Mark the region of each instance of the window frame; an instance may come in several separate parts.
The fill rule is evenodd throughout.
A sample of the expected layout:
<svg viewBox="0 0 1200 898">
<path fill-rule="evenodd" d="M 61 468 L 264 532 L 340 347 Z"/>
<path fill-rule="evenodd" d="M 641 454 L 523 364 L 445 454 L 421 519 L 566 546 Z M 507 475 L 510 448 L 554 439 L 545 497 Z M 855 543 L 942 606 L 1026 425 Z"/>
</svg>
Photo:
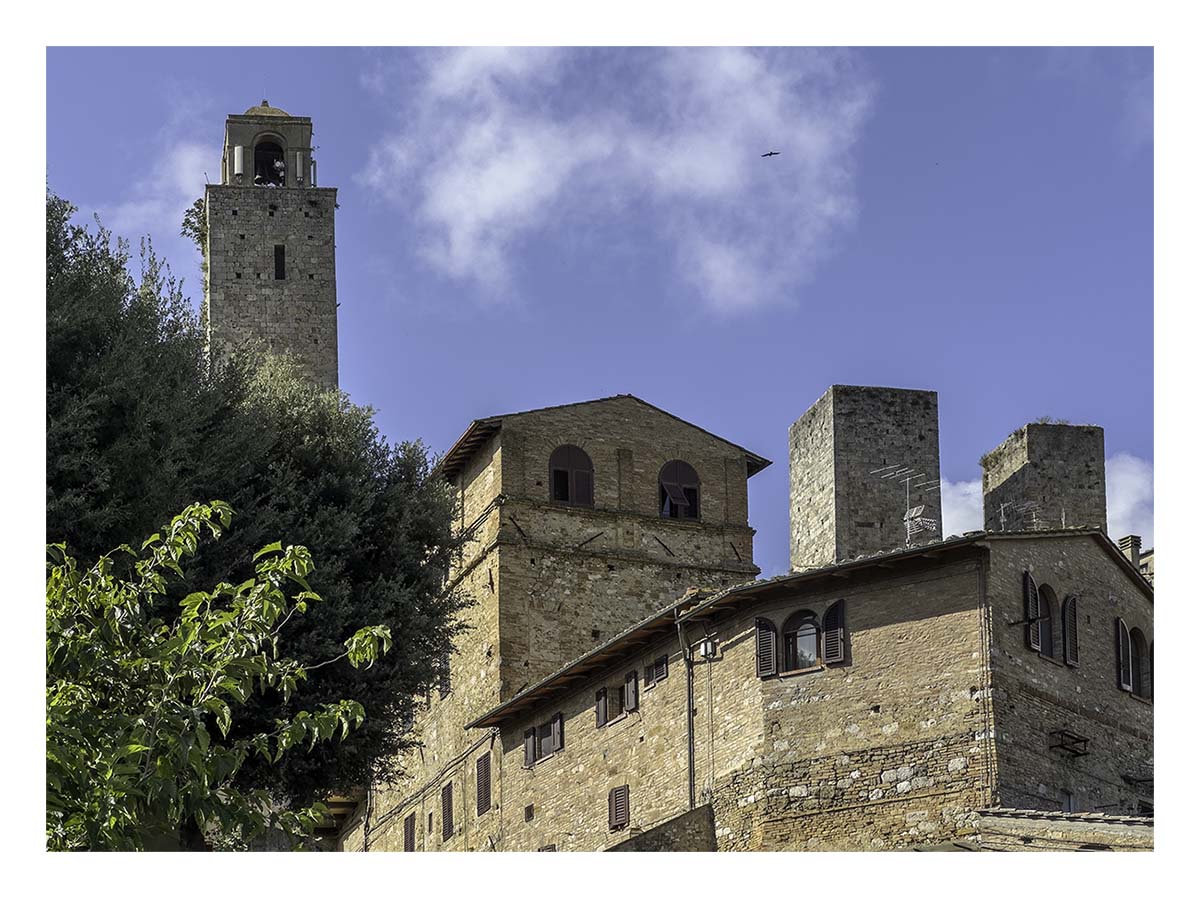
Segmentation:
<svg viewBox="0 0 1200 898">
<path fill-rule="evenodd" d="M 820 618 L 813 612 L 806 609 L 801 609 L 791 614 L 780 629 L 780 640 L 782 651 L 781 663 L 778 665 L 779 675 L 799 674 L 821 670 L 825 667 L 822 649 L 822 630 Z M 814 646 L 814 654 L 815 663 L 806 667 L 789 667 L 790 637 L 807 627 L 811 627 Z"/>
<path fill-rule="evenodd" d="M 701 522 L 702 518 L 701 505 L 702 501 L 701 480 L 694 466 L 681 459 L 672 459 L 661 467 L 658 476 L 659 495 L 658 500 L 659 515 L 661 519 Z M 695 514 L 683 514 L 681 508 L 694 509 Z"/>
<path fill-rule="evenodd" d="M 565 746 L 564 719 L 562 712 L 557 713 L 541 723 L 525 728 L 523 732 L 523 769 L 529 769 L 563 751 Z M 544 737 L 549 747 L 547 751 L 543 741 Z M 532 753 L 530 749 L 530 738 L 532 738 Z M 547 731 L 543 738 L 543 730 Z"/>
<path fill-rule="evenodd" d="M 595 492 L 594 463 L 587 452 L 575 444 L 561 444 L 551 452 L 549 460 L 549 498 L 552 503 L 565 506 L 595 508 Z M 566 475 L 567 499 L 561 499 L 556 496 L 556 473 Z M 587 487 L 587 498 L 580 498 L 580 476 L 585 476 Z"/>
</svg>

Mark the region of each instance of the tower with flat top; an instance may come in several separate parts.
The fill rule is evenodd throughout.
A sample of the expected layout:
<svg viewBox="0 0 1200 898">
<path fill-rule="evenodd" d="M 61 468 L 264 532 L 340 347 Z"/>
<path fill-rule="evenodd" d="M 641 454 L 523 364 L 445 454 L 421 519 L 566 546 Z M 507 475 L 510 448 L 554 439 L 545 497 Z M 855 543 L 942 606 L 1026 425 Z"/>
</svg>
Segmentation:
<svg viewBox="0 0 1200 898">
<path fill-rule="evenodd" d="M 206 324 L 210 358 L 242 346 L 292 357 L 311 381 L 328 388 L 338 387 L 337 313 L 334 229 L 336 188 L 316 186 L 316 164 L 312 154 L 312 123 L 309 117 L 293 116 L 264 102 L 226 120 L 220 184 L 207 184 L 205 196 Z"/>
</svg>

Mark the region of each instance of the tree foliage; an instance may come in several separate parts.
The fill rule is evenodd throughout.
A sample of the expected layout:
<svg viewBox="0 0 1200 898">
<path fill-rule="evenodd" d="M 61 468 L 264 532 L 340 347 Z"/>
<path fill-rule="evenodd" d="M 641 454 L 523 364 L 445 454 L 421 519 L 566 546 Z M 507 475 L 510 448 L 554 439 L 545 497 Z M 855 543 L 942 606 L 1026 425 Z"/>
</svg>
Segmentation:
<svg viewBox="0 0 1200 898">
<path fill-rule="evenodd" d="M 188 594 L 171 620 L 157 614 L 170 577 L 183 578 L 182 562 L 194 558 L 203 536 L 220 537 L 232 514 L 224 502 L 192 505 L 143 543 L 139 554 L 124 545 L 83 571 L 62 544 L 49 546 L 47 592 L 47 840 L 51 849 L 138 849 L 174 842 L 190 830 L 221 846 L 241 845 L 272 827 L 300 842 L 323 816 L 322 806 L 283 810 L 266 790 L 239 788 L 237 774 L 252 755 L 276 764 L 295 748 L 343 739 L 365 718 L 362 705 L 346 698 L 231 737 L 236 717 L 254 692 L 278 695 L 285 704 L 307 678 L 310 667 L 281 655 L 285 624 L 322 600 L 307 582 L 314 565 L 307 548 L 273 543 L 254 554 L 255 575 L 237 585 L 228 582 Z M 355 668 L 372 664 L 392 646 L 388 627 L 377 625 L 357 630 L 324 665 L 345 659 Z M 119 574 L 114 553 L 133 557 L 128 575 Z"/>
<path fill-rule="evenodd" d="M 310 550 L 316 566 L 311 585 L 326 601 L 287 622 L 283 634 L 295 660 L 307 667 L 330 657 L 365 619 L 388 625 L 395 635 L 396 649 L 366 671 L 354 672 L 339 664 L 313 670 L 303 693 L 291 699 L 298 710 L 314 711 L 324 703 L 353 698 L 367 711 L 364 724 L 335 748 L 322 742 L 310 753 L 286 755 L 278 765 L 250 758 L 238 778 L 302 800 L 394 776 L 396 756 L 407 743 L 402 724 L 434 678 L 433 660 L 450 650 L 460 598 L 444 589 L 445 574 L 457 544 L 451 532 L 456 499 L 447 484 L 431 476 L 431 455 L 420 441 L 391 443 L 378 434 L 371 410 L 306 382 L 287 358 L 232 354 L 211 370 L 207 363 L 203 328 L 167 267 L 144 245 L 139 279 L 129 275 L 129 247 L 102 229 L 75 226 L 71 204 L 50 195 L 47 202 L 47 543 L 65 542 L 76 557 L 92 557 L 158 528 L 179 508 L 220 495 L 239 511 L 225 539 L 206 545 L 189 566 L 183 581 L 169 583 L 161 612 L 166 615 L 188 589 L 223 580 L 235 583 L 244 558 L 282 533 Z M 251 731 L 266 729 L 280 712 L 278 694 L 254 694 L 235 723 Z"/>
</svg>

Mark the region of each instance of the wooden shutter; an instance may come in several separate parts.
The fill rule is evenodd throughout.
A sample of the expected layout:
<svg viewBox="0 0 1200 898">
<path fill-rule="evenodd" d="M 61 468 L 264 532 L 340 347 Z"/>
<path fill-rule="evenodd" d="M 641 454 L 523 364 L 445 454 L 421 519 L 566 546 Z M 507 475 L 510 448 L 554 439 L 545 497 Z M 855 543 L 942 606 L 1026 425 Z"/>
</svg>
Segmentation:
<svg viewBox="0 0 1200 898">
<path fill-rule="evenodd" d="M 536 728 L 528 728 L 524 734 L 524 766 L 528 768 L 533 767 L 536 760 Z"/>
<path fill-rule="evenodd" d="M 1030 571 L 1024 571 L 1023 584 L 1026 626 L 1026 638 L 1027 646 L 1032 650 L 1040 652 L 1042 648 L 1040 614 L 1041 604 L 1037 584 Z"/>
<path fill-rule="evenodd" d="M 663 655 L 654 661 L 654 677 L 656 682 L 660 680 L 665 680 L 668 675 L 668 655 Z"/>
<path fill-rule="evenodd" d="M 1067 665 L 1078 666 L 1077 600 L 1076 595 L 1068 595 L 1064 600 L 1062 613 L 1063 619 L 1063 660 Z"/>
<path fill-rule="evenodd" d="M 776 640 L 777 632 L 774 624 L 768 620 L 760 618 L 756 620 L 756 673 L 759 678 L 775 675 L 777 671 L 777 657 Z"/>
<path fill-rule="evenodd" d="M 1116 618 L 1115 622 L 1116 638 L 1116 655 L 1118 667 L 1118 684 L 1120 689 L 1127 691 L 1132 691 L 1132 676 L 1130 638 L 1129 630 L 1121 618 Z"/>
<path fill-rule="evenodd" d="M 574 494 L 571 501 L 577 505 L 592 506 L 593 502 L 592 488 L 593 474 L 591 470 L 577 470 L 573 472 L 574 482 Z"/>
<path fill-rule="evenodd" d="M 415 812 L 408 814 L 404 821 L 403 842 L 405 852 L 411 852 L 415 851 Z"/>
<path fill-rule="evenodd" d="M 609 824 L 610 830 L 618 830 L 627 826 L 629 822 L 629 788 L 627 784 L 610 790 L 609 797 Z"/>
<path fill-rule="evenodd" d="M 551 721 L 551 752 L 561 751 L 564 745 L 563 736 L 563 716 L 561 712 L 553 717 Z"/>
<path fill-rule="evenodd" d="M 445 841 L 451 838 L 453 834 L 453 782 L 448 782 L 443 787 L 441 795 L 442 803 L 442 840 Z"/>
<path fill-rule="evenodd" d="M 596 727 L 599 728 L 605 726 L 608 720 L 607 713 L 607 706 L 608 698 L 606 689 L 601 689 L 597 691 L 595 698 L 596 700 Z"/>
<path fill-rule="evenodd" d="M 843 600 L 839 600 L 826 611 L 823 620 L 823 659 L 826 664 L 835 664 L 844 662 L 846 658 L 845 605 Z"/>
<path fill-rule="evenodd" d="M 628 672 L 625 678 L 624 691 L 624 708 L 628 711 L 636 710 L 638 706 L 638 676 L 636 670 Z"/>
<path fill-rule="evenodd" d="M 477 816 L 481 816 L 491 809 L 491 757 L 489 753 L 478 757 L 476 765 L 477 807 Z"/>
</svg>

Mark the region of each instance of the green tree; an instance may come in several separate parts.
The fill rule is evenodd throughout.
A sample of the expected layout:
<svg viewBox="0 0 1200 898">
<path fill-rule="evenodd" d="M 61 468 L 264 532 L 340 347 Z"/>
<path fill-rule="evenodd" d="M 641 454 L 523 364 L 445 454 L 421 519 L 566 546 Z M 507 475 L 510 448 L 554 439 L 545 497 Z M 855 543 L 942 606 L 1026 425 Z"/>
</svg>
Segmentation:
<svg viewBox="0 0 1200 898">
<path fill-rule="evenodd" d="M 177 509 L 219 495 L 239 510 L 235 525 L 220 542 L 206 545 L 189 566 L 185 580 L 170 584 L 160 613 L 168 615 L 186 589 L 223 580 L 237 582 L 239 567 L 253 551 L 282 533 L 310 549 L 316 566 L 311 585 L 326 601 L 285 623 L 283 634 L 296 661 L 310 667 L 329 657 L 366 619 L 388 625 L 395 635 L 395 650 L 362 673 L 334 664 L 312 671 L 303 694 L 292 699 L 307 711 L 346 697 L 359 702 L 367 712 L 364 724 L 337 746 L 321 743 L 311 752 L 286 756 L 276 765 L 251 758 L 239 771 L 240 781 L 270 787 L 298 802 L 396 775 L 397 754 L 409 743 L 402 724 L 435 677 L 433 661 L 450 650 L 460 598 L 443 587 L 457 544 L 453 534 L 455 496 L 447 484 L 432 475 L 432 458 L 420 441 L 390 443 L 379 434 L 370 409 L 355 405 L 345 394 L 307 384 L 287 358 L 230 354 L 214 371 L 207 363 L 203 328 L 167 267 L 144 246 L 139 279 L 130 275 L 128 246 L 102 229 L 73 225 L 71 204 L 50 195 L 47 202 L 47 543 L 65 542 L 76 557 L 91 557 L 159 528 Z M 263 729 L 279 714 L 277 694 L 251 696 L 234 726 Z"/>
<path fill-rule="evenodd" d="M 323 817 L 322 806 L 285 810 L 268 791 L 239 788 L 237 774 L 252 755 L 277 764 L 294 749 L 343 738 L 364 719 L 362 705 L 345 699 L 273 721 L 271 728 L 230 737 L 236 717 L 253 692 L 277 693 L 285 704 L 312 669 L 280 655 L 284 624 L 322 600 L 306 581 L 314 566 L 307 548 L 274 543 L 255 553 L 255 575 L 236 586 L 227 582 L 187 595 L 172 621 L 157 614 L 170 575 L 183 576 L 182 562 L 194 556 L 205 534 L 218 539 L 231 518 L 228 504 L 194 504 L 142 544 L 140 555 L 124 545 L 114 552 L 134 558 L 129 575 L 121 575 L 110 553 L 84 572 L 61 544 L 49 547 L 47 597 L 47 838 L 50 849 L 128 850 L 203 842 L 221 847 L 240 846 L 272 827 L 299 843 Z M 345 659 L 355 668 L 372 663 L 391 648 L 390 630 L 378 625 L 357 630 L 324 665 Z"/>
</svg>

